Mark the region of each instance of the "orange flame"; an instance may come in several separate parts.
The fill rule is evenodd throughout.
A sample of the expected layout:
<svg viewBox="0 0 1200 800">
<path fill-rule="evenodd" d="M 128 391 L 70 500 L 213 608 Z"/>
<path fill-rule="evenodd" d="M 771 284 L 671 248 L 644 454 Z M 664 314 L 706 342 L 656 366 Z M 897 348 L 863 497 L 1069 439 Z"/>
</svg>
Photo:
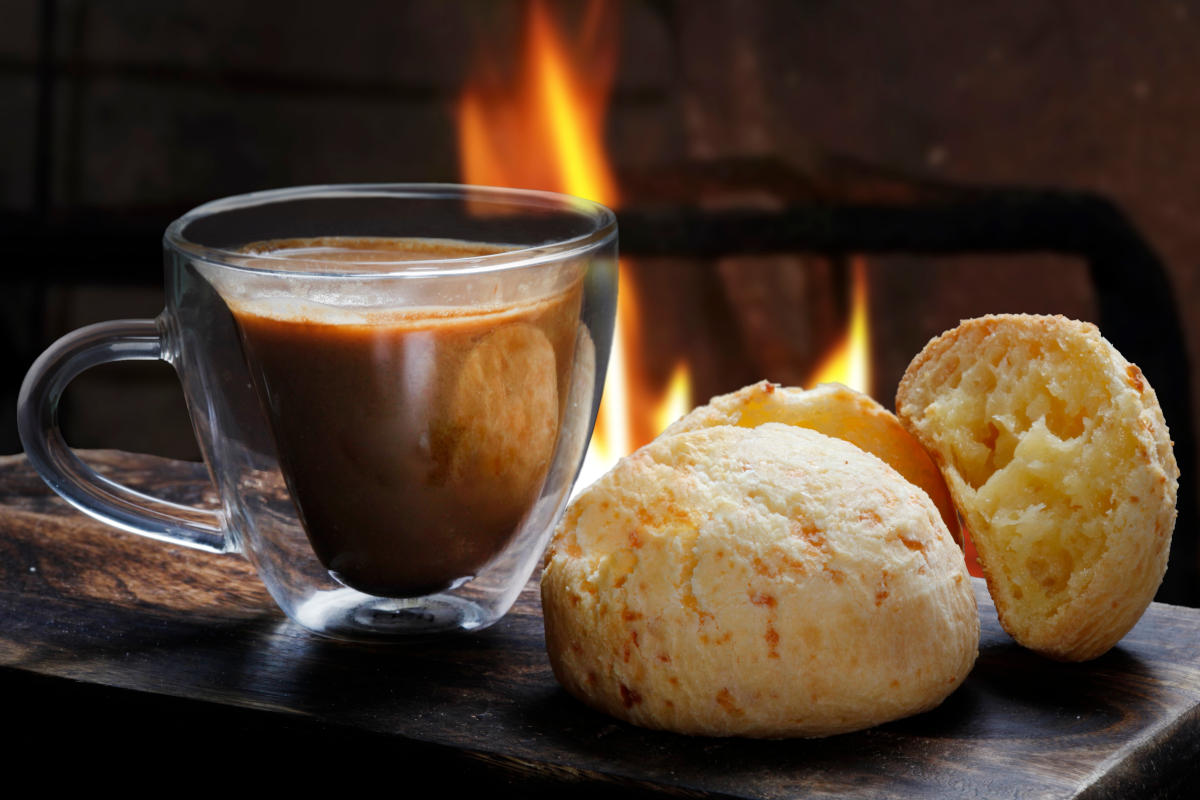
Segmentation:
<svg viewBox="0 0 1200 800">
<path fill-rule="evenodd" d="M 585 8 L 579 34 L 567 43 L 541 0 L 528 3 L 524 30 L 525 42 L 515 84 L 498 79 L 494 71 L 482 70 L 462 94 L 458 109 L 460 158 L 464 182 L 476 184 L 533 188 L 569 193 L 615 207 L 619 200 L 616 181 L 604 153 L 603 140 L 605 113 L 616 67 L 615 5 L 595 0 Z M 625 262 L 619 265 L 620 297 L 604 396 L 580 485 L 585 485 L 642 443 L 637 423 L 647 412 L 656 432 L 691 407 L 691 389 L 686 367 L 677 368 L 664 399 L 642 408 L 643 389 L 638 379 L 642 371 L 634 361 L 638 344 L 637 301 Z"/>
<path fill-rule="evenodd" d="M 866 265 L 862 258 L 855 258 L 852 263 L 852 293 L 850 317 L 847 329 L 841 338 L 813 372 L 812 378 L 807 382 L 810 386 L 827 382 L 841 383 L 865 394 L 871 394 L 869 308 L 867 290 Z"/>
<path fill-rule="evenodd" d="M 562 191 L 615 207 L 618 199 L 615 180 L 605 158 L 603 146 L 604 113 L 610 91 L 615 63 L 613 56 L 594 53 L 595 47 L 588 47 L 589 32 L 612 21 L 603 14 L 610 6 L 600 3 L 589 4 L 584 35 L 567 47 L 542 1 L 529 3 L 525 27 L 526 43 L 515 86 L 486 71 L 462 93 L 459 106 L 459 151 L 464 179 L 471 183 Z"/>
</svg>

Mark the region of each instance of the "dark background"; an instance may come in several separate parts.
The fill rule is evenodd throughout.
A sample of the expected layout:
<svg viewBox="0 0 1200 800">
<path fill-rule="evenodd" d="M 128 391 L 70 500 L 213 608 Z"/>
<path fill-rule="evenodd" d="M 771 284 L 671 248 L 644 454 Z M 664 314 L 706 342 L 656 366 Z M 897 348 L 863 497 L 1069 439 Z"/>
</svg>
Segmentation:
<svg viewBox="0 0 1200 800">
<path fill-rule="evenodd" d="M 776 176 L 825 185 L 832 165 L 847 159 L 903 183 L 1045 188 L 1102 197 L 1122 211 L 1167 271 L 1171 308 L 1137 308 L 1136 315 L 1180 314 L 1184 356 L 1147 374 L 1156 386 L 1171 372 L 1195 393 L 1189 362 L 1200 354 L 1200 28 L 1200 2 L 1018 1 L 1000 4 L 901 2 L 680 2 L 629 0 L 616 6 L 617 70 L 605 134 L 629 212 L 664 198 L 696 203 L 686 179 L 709 165 L 724 166 L 701 207 L 777 209 Z M 480 52 L 489 52 L 503 75 L 521 40 L 522 2 L 313 2 L 5 0 L 0 36 L 0 255 L 3 259 L 2 415 L 12 421 L 18 382 L 36 354 L 65 331 L 101 319 L 154 316 L 162 307 L 160 232 L 175 216 L 211 198 L 261 189 L 326 182 L 459 180 L 454 108 Z M 634 274 L 658 325 L 645 348 L 650 381 L 663 381 L 682 353 L 696 365 L 696 401 L 760 377 L 799 383 L 844 320 L 845 257 L 797 255 L 646 258 Z M 925 341 L 961 318 L 989 312 L 1026 311 L 1098 319 L 1098 299 L 1084 258 L 1035 248 L 1023 253 L 893 254 L 867 258 L 876 341 L 875 395 L 888 406 L 903 367 Z M 63 423 L 72 444 L 197 457 L 177 383 L 166 365 L 122 365 L 96 370 L 73 385 L 63 404 Z M 550 3 L 569 32 L 589 19 L 586 3 Z M 14 424 L 0 426 L 2 452 L 20 451 Z M 1180 492 L 1195 497 L 1196 475 L 1184 474 Z M 1176 537 L 1197 538 L 1191 524 Z"/>
</svg>

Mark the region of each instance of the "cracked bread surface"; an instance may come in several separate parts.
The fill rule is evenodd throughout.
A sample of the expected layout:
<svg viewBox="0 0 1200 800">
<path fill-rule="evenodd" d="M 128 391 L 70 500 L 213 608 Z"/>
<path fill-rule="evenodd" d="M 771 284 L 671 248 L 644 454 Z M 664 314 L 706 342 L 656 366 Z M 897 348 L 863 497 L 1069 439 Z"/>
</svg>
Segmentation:
<svg viewBox="0 0 1200 800">
<path fill-rule="evenodd" d="M 880 458 L 930 495 L 955 541 L 962 544 L 957 512 L 939 469 L 920 443 L 901 424 L 896 416 L 869 396 L 838 383 L 823 383 L 809 389 L 781 386 L 765 380 L 732 392 L 714 397 L 705 405 L 697 407 L 664 430 L 662 436 L 716 425 L 757 426 L 767 422 L 777 422 L 815 430 L 826 435 L 845 440 Z"/>
<path fill-rule="evenodd" d="M 861 729 L 933 708 L 962 683 L 976 659 L 979 639 L 978 610 L 962 557 L 929 497 L 877 458 L 848 443 L 789 425 L 769 423 L 753 428 L 718 426 L 661 437 L 628 457 L 576 498 L 555 533 L 541 583 L 548 652 L 556 677 L 567 690 L 591 706 L 638 725 L 706 736 L 815 737 Z"/>
<path fill-rule="evenodd" d="M 908 367 L 897 392 L 897 415 L 936 459 L 973 539 L 1002 625 L 1021 645 L 1061 660 L 1083 661 L 1105 653 L 1136 623 L 1153 598 L 1165 572 L 1174 522 L 1178 473 L 1169 434 L 1156 397 L 1144 375 L 1104 339 L 1094 325 L 1057 316 L 995 315 L 967 321 L 930 342 Z"/>
</svg>

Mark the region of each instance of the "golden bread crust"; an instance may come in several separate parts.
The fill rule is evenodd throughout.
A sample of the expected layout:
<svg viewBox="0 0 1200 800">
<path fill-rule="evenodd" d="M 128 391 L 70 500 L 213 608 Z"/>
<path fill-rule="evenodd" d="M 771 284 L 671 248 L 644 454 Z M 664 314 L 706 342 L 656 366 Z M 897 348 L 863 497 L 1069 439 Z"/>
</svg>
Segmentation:
<svg viewBox="0 0 1200 800">
<path fill-rule="evenodd" d="M 863 728 L 933 708 L 962 683 L 978 655 L 979 625 L 974 597 L 962 557 L 929 497 L 878 459 L 845 442 L 793 426 L 769 423 L 753 428 L 717 426 L 661 437 L 624 460 L 575 499 L 555 534 L 541 583 L 548 652 L 557 678 L 568 691 L 594 707 L 635 724 L 690 734 L 759 737 L 824 736 Z"/>
<path fill-rule="evenodd" d="M 718 425 L 753 427 L 768 422 L 777 422 L 815 430 L 826 435 L 845 440 L 880 458 L 930 495 L 955 541 L 961 544 L 958 516 L 952 498 L 936 464 L 917 439 L 908 432 L 893 413 L 867 395 L 836 383 L 823 383 L 811 389 L 784 387 L 765 380 L 730 393 L 712 398 L 707 405 L 698 407 L 665 429 L 662 436 Z"/>
<path fill-rule="evenodd" d="M 1056 316 L 994 315 L 966 321 L 931 341 L 911 363 L 899 385 L 896 407 L 901 420 L 935 457 L 975 543 L 1002 625 L 1020 644 L 1061 660 L 1085 661 L 1105 653 L 1133 626 L 1151 601 L 1165 571 L 1174 522 L 1178 473 L 1167 428 L 1153 389 L 1137 367 L 1127 362 L 1093 325 Z"/>
</svg>

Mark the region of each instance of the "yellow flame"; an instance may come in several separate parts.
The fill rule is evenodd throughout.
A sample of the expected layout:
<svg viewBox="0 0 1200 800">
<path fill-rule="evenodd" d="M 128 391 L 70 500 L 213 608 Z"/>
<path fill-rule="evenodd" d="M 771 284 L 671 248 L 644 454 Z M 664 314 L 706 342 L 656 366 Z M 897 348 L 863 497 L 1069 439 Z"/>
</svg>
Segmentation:
<svg viewBox="0 0 1200 800">
<path fill-rule="evenodd" d="M 533 0 L 527 7 L 524 49 L 517 84 L 492 81 L 483 73 L 463 91 L 458 108 L 460 158 L 464 180 L 469 183 L 537 188 L 568 193 L 615 207 L 619 200 L 616 181 L 603 148 L 604 114 L 615 66 L 615 39 L 589 51 L 585 36 L 568 46 L 542 0 Z M 656 431 L 690 408 L 691 387 L 685 364 L 676 368 L 665 397 L 649 411 L 640 407 L 646 394 L 637 381 L 640 372 L 634 358 L 640 341 L 637 316 L 638 305 L 626 263 L 619 263 L 620 286 L 615 327 L 603 398 L 580 484 L 584 485 L 641 444 L 633 421 L 647 419 L 638 415 L 650 412 Z M 610 16 L 614 7 L 609 3 L 594 3 L 587 8 L 586 17 L 594 29 L 616 31 Z"/>
<path fill-rule="evenodd" d="M 601 474 L 619 459 L 634 449 L 631 420 L 634 413 L 631 402 L 630 369 L 627 359 L 626 333 L 631 327 L 631 309 L 636 308 L 625 265 L 618 262 L 619 295 L 609 361 L 601 405 L 599 409 L 594 433 L 590 443 L 588 458 L 596 465 L 590 470 Z"/>
<path fill-rule="evenodd" d="M 556 28 L 543 2 L 536 0 L 528 5 L 525 34 L 527 43 L 515 90 L 487 92 L 487 75 L 464 89 L 458 108 L 460 162 L 464 180 L 471 183 L 532 188 L 563 192 L 612 206 L 618 204 L 617 184 L 605 157 L 602 138 L 604 110 L 611 78 L 585 70 L 586 64 L 572 64 L 571 52 Z"/>
<path fill-rule="evenodd" d="M 680 361 L 675 367 L 670 378 L 662 401 L 656 409 L 653 419 L 654 433 L 659 433 L 686 413 L 691 410 L 692 395 L 691 376 L 686 363 Z"/>
<path fill-rule="evenodd" d="M 869 310 L 867 287 L 866 267 L 862 258 L 855 258 L 852 264 L 852 297 L 850 318 L 846 331 L 836 345 L 814 371 L 808 385 L 830 382 L 840 383 L 865 394 L 871 393 Z"/>
<path fill-rule="evenodd" d="M 586 94 L 579 88 L 569 65 L 563 45 L 541 2 L 531 5 L 531 40 L 536 64 L 538 107 L 546 109 L 551 141 L 554 147 L 553 163 L 558 165 L 562 173 L 563 191 L 614 207 L 617 202 L 616 183 L 605 158 L 601 136 L 602 128 L 599 124 L 587 124 L 590 119 L 598 119 L 601 115 L 582 102 Z"/>
</svg>

